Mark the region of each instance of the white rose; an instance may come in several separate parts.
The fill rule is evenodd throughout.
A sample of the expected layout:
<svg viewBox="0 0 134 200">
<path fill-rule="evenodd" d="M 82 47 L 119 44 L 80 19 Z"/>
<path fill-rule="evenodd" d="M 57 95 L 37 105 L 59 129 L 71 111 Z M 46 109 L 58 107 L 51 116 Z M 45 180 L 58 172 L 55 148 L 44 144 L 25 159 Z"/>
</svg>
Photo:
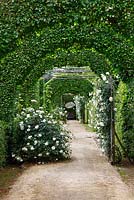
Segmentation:
<svg viewBox="0 0 134 200">
<path fill-rule="evenodd" d="M 104 126 L 104 123 L 102 122 L 99 123 L 100 126 Z"/>
<path fill-rule="evenodd" d="M 35 146 L 38 142 L 36 139 L 34 142 L 34 144 Z"/>
<path fill-rule="evenodd" d="M 55 146 L 52 146 L 51 149 L 54 150 L 55 150 Z"/>
<path fill-rule="evenodd" d="M 26 114 L 28 115 L 25 117 L 30 118 L 30 114 Z"/>
<path fill-rule="evenodd" d="M 29 137 L 28 135 L 28 139 L 31 139 L 32 138 L 31 134 Z"/>
<path fill-rule="evenodd" d="M 102 80 L 105 81 L 106 81 L 106 76 L 103 74 L 101 74 Z"/>
<path fill-rule="evenodd" d="M 46 122 L 46 119 L 43 119 L 42 122 Z"/>
<path fill-rule="evenodd" d="M 33 150 L 34 150 L 34 147 L 32 145 L 30 149 Z"/>
<path fill-rule="evenodd" d="M 33 99 L 32 98 L 31 102 L 36 103 L 37 103 L 37 100 Z"/>
<path fill-rule="evenodd" d="M 53 141 L 57 140 L 55 139 L 57 138 L 53 138 Z"/>
<path fill-rule="evenodd" d="M 110 75 L 110 73 L 108 72 L 106 72 L 106 75 Z"/>
<path fill-rule="evenodd" d="M 36 125 L 35 128 L 36 130 L 39 129 L 39 125 Z"/>
<path fill-rule="evenodd" d="M 48 142 L 49 141 L 45 142 L 45 146 L 48 146 Z"/>
<path fill-rule="evenodd" d="M 112 102 L 113 102 L 113 97 L 109 97 L 109 101 Z"/>
<path fill-rule="evenodd" d="M 23 147 L 22 150 L 23 151 L 28 151 L 27 147 Z"/>
<path fill-rule="evenodd" d="M 20 124 L 20 130 L 24 130 L 24 124 Z"/>
</svg>

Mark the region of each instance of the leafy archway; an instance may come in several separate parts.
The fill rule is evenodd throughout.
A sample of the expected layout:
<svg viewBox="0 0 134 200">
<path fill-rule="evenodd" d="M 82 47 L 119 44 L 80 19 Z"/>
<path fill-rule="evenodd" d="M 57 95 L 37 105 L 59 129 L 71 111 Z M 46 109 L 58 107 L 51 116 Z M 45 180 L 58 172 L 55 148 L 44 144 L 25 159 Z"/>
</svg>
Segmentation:
<svg viewBox="0 0 134 200">
<path fill-rule="evenodd" d="M 68 93 L 72 93 L 74 95 L 78 95 L 80 94 L 82 96 L 88 97 L 89 91 L 90 93 L 93 89 L 93 86 L 91 82 L 87 79 L 82 79 L 81 77 L 77 76 L 73 76 L 71 77 L 66 78 L 62 77 L 58 78 L 54 78 L 49 81 L 45 84 L 44 92 L 45 98 L 45 105 L 47 110 L 49 110 L 53 109 L 58 106 L 61 106 L 61 98 L 64 94 Z"/>
</svg>

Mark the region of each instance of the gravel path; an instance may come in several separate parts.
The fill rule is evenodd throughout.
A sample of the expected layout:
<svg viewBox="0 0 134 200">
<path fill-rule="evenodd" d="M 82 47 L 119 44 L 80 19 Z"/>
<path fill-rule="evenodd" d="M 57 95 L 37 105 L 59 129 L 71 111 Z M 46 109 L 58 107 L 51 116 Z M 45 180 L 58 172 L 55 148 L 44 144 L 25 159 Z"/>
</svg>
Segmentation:
<svg viewBox="0 0 134 200">
<path fill-rule="evenodd" d="M 98 148 L 94 139 L 94 134 L 86 131 L 84 127 L 75 121 L 69 121 L 67 126 L 71 130 L 74 135 L 72 146 L 73 151 L 72 160 L 70 161 L 52 164 L 33 166 L 26 170 L 21 177 L 20 176 L 13 186 L 8 195 L 4 200 L 130 200 L 134 199 L 134 197 L 131 197 L 129 191 L 127 187 L 122 181 L 120 177 L 115 168 L 108 163 L 106 159 L 101 153 L 100 149 Z"/>
</svg>

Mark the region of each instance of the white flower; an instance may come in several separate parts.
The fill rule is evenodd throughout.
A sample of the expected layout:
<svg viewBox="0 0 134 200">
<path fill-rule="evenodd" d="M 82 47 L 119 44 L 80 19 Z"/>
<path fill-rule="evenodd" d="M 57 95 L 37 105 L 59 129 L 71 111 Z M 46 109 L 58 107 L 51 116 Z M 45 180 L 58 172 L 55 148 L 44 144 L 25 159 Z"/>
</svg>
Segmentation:
<svg viewBox="0 0 134 200">
<path fill-rule="evenodd" d="M 102 80 L 105 81 L 106 81 L 106 76 L 103 74 L 101 74 Z"/>
<path fill-rule="evenodd" d="M 38 133 L 38 137 L 41 137 L 43 135 L 39 134 Z"/>
<path fill-rule="evenodd" d="M 46 122 L 46 119 L 43 119 L 42 122 Z"/>
<path fill-rule="evenodd" d="M 51 149 L 54 150 L 55 150 L 55 146 L 52 146 Z"/>
<path fill-rule="evenodd" d="M 110 73 L 108 72 L 106 72 L 106 75 L 110 75 Z"/>
<path fill-rule="evenodd" d="M 12 157 L 15 157 L 15 154 L 12 154 Z"/>
<path fill-rule="evenodd" d="M 100 126 L 104 126 L 104 123 L 102 122 L 99 123 Z"/>
<path fill-rule="evenodd" d="M 34 144 L 35 146 L 38 142 L 36 139 L 34 142 Z"/>
<path fill-rule="evenodd" d="M 23 151 L 28 151 L 27 147 L 23 147 L 22 150 Z"/>
<path fill-rule="evenodd" d="M 21 162 L 24 160 L 22 158 L 18 156 L 19 157 L 16 157 L 17 160 Z"/>
<path fill-rule="evenodd" d="M 53 141 L 57 140 L 55 139 L 57 138 L 53 138 Z"/>
<path fill-rule="evenodd" d="M 28 115 L 25 117 L 30 118 L 30 114 L 26 114 Z"/>
<path fill-rule="evenodd" d="M 24 115 L 26 113 L 23 111 L 22 110 L 21 115 Z"/>
<path fill-rule="evenodd" d="M 61 153 L 63 153 L 63 150 L 58 151 Z"/>
<path fill-rule="evenodd" d="M 40 114 L 44 114 L 44 111 L 42 110 L 40 110 Z"/>
<path fill-rule="evenodd" d="M 29 137 L 28 135 L 28 139 L 31 139 L 32 138 L 31 134 Z"/>
<path fill-rule="evenodd" d="M 42 153 L 38 154 L 39 157 L 43 156 L 42 155 Z"/>
<path fill-rule="evenodd" d="M 46 155 L 50 155 L 49 151 L 48 153 L 47 151 Z"/>
<path fill-rule="evenodd" d="M 113 102 L 113 97 L 109 97 L 109 101 L 112 102 Z"/>
<path fill-rule="evenodd" d="M 29 144 L 31 143 L 27 143 L 27 146 L 31 145 Z"/>
<path fill-rule="evenodd" d="M 117 111 L 117 108 L 114 108 L 114 111 Z"/>
<path fill-rule="evenodd" d="M 37 100 L 33 99 L 32 98 L 31 102 L 36 103 L 37 103 Z"/>
<path fill-rule="evenodd" d="M 39 117 L 42 119 L 43 117 L 40 113 Z"/>
<path fill-rule="evenodd" d="M 32 145 L 30 149 L 33 150 L 34 150 L 34 147 Z"/>
<path fill-rule="evenodd" d="M 45 146 L 48 146 L 49 143 L 47 142 L 49 141 L 45 142 Z"/>
<path fill-rule="evenodd" d="M 48 123 L 49 124 L 53 123 L 49 120 Z"/>
<path fill-rule="evenodd" d="M 28 124 L 28 128 L 31 128 L 30 124 L 29 126 Z"/>
<path fill-rule="evenodd" d="M 29 129 L 28 127 L 27 132 L 30 132 L 30 128 Z"/>
<path fill-rule="evenodd" d="M 36 113 L 40 113 L 40 110 L 36 110 Z"/>
<path fill-rule="evenodd" d="M 39 107 L 39 109 L 43 109 L 43 107 Z"/>
<path fill-rule="evenodd" d="M 54 120 L 53 119 L 53 124 L 56 124 L 58 122 Z"/>
<path fill-rule="evenodd" d="M 56 141 L 56 144 L 59 144 L 59 141 Z"/>
<path fill-rule="evenodd" d="M 20 124 L 20 130 L 24 130 L 24 124 Z"/>
<path fill-rule="evenodd" d="M 39 125 L 36 125 L 35 128 L 36 130 L 39 129 Z"/>
<path fill-rule="evenodd" d="M 62 132 L 59 134 L 62 136 L 65 134 Z"/>
</svg>

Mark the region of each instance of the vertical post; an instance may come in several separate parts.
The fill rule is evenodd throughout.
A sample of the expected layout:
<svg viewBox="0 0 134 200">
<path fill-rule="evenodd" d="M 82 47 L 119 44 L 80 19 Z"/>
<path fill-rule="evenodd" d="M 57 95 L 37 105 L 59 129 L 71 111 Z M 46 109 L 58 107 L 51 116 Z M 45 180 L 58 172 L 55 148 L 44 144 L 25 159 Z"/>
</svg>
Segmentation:
<svg viewBox="0 0 134 200">
<path fill-rule="evenodd" d="M 110 157 L 111 164 L 115 164 L 115 123 L 114 108 L 114 89 L 113 80 L 111 76 L 110 78 L 110 91 L 111 95 L 109 100 L 110 102 L 110 112 L 111 110 L 110 115 L 111 119 L 110 120 L 110 139 L 111 141 L 110 140 L 111 145 L 110 154 L 111 154 Z"/>
</svg>

